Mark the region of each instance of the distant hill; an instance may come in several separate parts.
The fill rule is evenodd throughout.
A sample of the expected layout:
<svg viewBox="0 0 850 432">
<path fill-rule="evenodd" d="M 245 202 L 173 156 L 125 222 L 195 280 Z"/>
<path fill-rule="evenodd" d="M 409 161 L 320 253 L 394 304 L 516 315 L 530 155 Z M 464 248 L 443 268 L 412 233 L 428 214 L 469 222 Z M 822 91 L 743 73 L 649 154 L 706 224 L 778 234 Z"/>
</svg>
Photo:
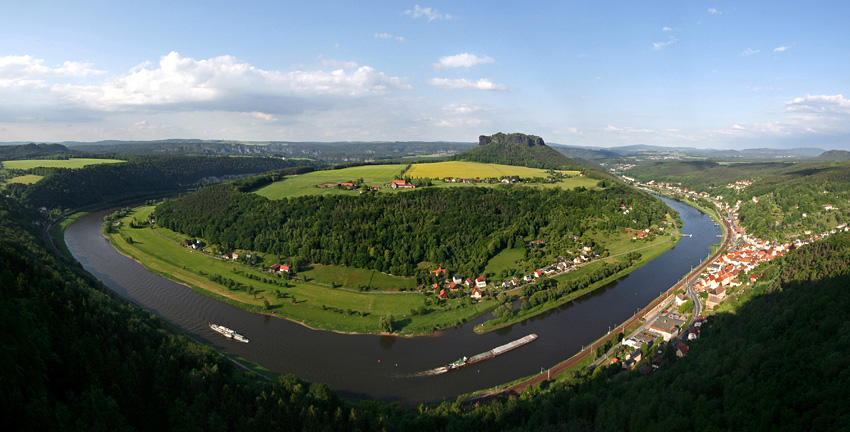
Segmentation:
<svg viewBox="0 0 850 432">
<path fill-rule="evenodd" d="M 459 160 L 486 163 L 493 163 L 546 169 L 575 168 L 581 168 L 582 165 L 551 147 L 547 146 L 541 137 L 519 133 L 504 134 L 500 132 L 491 136 L 480 135 L 478 146 L 472 149 L 454 156 L 452 160 Z"/>
<path fill-rule="evenodd" d="M 817 160 L 832 161 L 837 161 L 850 160 L 850 152 L 841 150 L 831 150 L 823 153 L 816 158 Z"/>
<path fill-rule="evenodd" d="M 49 156 L 58 158 L 70 156 L 73 152 L 64 146 L 59 144 L 37 144 L 32 143 L 24 145 L 16 145 L 0 146 L 0 160 L 10 160 L 31 159 L 44 158 Z"/>
</svg>

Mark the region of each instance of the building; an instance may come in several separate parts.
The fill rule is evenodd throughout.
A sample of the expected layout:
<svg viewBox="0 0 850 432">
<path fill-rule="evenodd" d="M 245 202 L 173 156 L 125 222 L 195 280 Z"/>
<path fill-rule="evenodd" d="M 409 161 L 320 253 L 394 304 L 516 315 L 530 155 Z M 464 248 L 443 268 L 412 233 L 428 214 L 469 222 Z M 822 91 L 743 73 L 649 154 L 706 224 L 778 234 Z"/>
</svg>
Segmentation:
<svg viewBox="0 0 850 432">
<path fill-rule="evenodd" d="M 665 316 L 661 316 L 650 325 L 649 330 L 654 333 L 658 334 L 663 338 L 665 342 L 669 342 L 673 337 L 677 337 L 681 328 L 684 325 L 685 321 Z"/>
</svg>

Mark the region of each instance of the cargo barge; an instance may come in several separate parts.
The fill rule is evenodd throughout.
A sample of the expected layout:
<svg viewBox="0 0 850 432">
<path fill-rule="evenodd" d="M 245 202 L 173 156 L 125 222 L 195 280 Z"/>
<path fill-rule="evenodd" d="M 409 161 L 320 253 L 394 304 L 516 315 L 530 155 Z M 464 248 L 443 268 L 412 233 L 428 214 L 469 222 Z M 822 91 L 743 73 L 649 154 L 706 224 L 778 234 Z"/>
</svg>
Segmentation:
<svg viewBox="0 0 850 432">
<path fill-rule="evenodd" d="M 457 369 L 463 367 L 480 362 L 505 353 L 534 341 L 538 338 L 538 334 L 530 334 L 526 336 L 488 351 L 469 357 L 463 357 L 454 362 L 450 363 L 445 366 L 446 371 Z"/>
</svg>

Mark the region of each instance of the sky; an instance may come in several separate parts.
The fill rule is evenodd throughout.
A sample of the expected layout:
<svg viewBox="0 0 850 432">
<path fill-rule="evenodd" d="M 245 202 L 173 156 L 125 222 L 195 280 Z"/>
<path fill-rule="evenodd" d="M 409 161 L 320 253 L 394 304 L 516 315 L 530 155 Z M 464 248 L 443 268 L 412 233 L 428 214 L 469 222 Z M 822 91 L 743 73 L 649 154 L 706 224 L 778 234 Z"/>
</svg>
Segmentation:
<svg viewBox="0 0 850 432">
<path fill-rule="evenodd" d="M 44 142 L 189 138 L 255 141 L 442 141 L 477 142 L 478 135 L 519 132 L 541 136 L 548 143 L 603 147 L 639 144 L 704 148 L 812 147 L 850 150 L 850 1 L 568 1 L 270 1 L 141 1 L 4 1 L 0 34 L 0 142 Z"/>
</svg>

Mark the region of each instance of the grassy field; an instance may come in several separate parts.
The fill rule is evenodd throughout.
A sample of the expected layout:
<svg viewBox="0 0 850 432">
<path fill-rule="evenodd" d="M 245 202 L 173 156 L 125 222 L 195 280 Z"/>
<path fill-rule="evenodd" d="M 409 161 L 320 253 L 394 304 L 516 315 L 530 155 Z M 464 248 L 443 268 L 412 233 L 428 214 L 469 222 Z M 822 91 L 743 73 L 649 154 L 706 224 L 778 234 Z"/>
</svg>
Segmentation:
<svg viewBox="0 0 850 432">
<path fill-rule="evenodd" d="M 299 272 L 300 277 L 313 281 L 330 285 L 332 283 L 354 289 L 358 289 L 360 286 L 369 287 L 370 289 L 386 291 L 413 290 L 416 288 L 416 283 L 414 278 L 407 278 L 392 276 L 373 270 L 363 269 L 352 267 L 323 265 L 321 264 L 312 264 L 309 270 Z"/>
<path fill-rule="evenodd" d="M 162 229 L 143 228 L 135 229 L 128 227 L 132 218 L 143 219 L 152 211 L 152 207 L 142 207 L 124 219 L 118 234 L 111 235 L 110 240 L 119 251 L 135 258 L 151 271 L 182 283 L 201 293 L 251 311 L 273 314 L 302 323 L 310 327 L 335 331 L 357 333 L 378 333 L 380 317 L 392 313 L 400 334 L 429 334 L 436 330 L 463 323 L 495 307 L 495 301 L 484 301 L 472 306 L 455 299 L 426 304 L 424 295 L 416 292 L 396 293 L 364 293 L 332 288 L 312 283 L 288 282 L 286 287 L 279 286 L 285 282 L 275 276 L 252 267 L 224 260 L 183 247 L 173 241 L 181 235 Z M 239 290 L 232 290 L 211 281 L 207 276 L 216 274 L 253 288 L 254 294 Z M 350 278 L 363 281 L 366 273 L 340 271 L 336 268 L 327 278 Z M 425 305 L 431 312 L 424 315 L 413 316 L 410 311 Z M 277 298 L 277 290 L 284 294 L 286 298 Z M 269 309 L 265 308 L 264 300 L 269 302 Z"/>
<path fill-rule="evenodd" d="M 85 166 L 107 163 L 121 163 L 126 161 L 121 160 L 111 159 L 74 158 L 66 160 L 23 160 L 3 161 L 3 166 L 8 169 L 14 169 L 25 170 L 38 167 L 59 168 L 70 168 L 74 169 L 81 168 Z"/>
<path fill-rule="evenodd" d="M 525 257 L 525 248 L 515 248 L 511 249 L 505 249 L 500 252 L 489 260 L 484 270 L 485 274 L 489 273 L 491 274 L 498 275 L 504 270 L 515 267 L 517 262 Z"/>
<path fill-rule="evenodd" d="M 358 195 L 358 191 L 341 190 L 334 187 L 325 188 L 317 187 L 321 185 L 348 182 L 362 178 L 367 185 L 383 187 L 394 179 L 407 166 L 403 164 L 394 164 L 392 165 L 374 165 L 353 167 L 337 170 L 323 170 L 290 177 L 262 188 L 254 192 L 270 199 L 280 199 L 307 195 L 338 194 Z"/>
<path fill-rule="evenodd" d="M 620 278 L 651 261 L 674 246 L 676 242 L 667 240 L 640 251 L 642 256 L 640 261 L 628 268 L 584 288 L 568 294 L 555 301 L 551 301 L 532 308 L 522 314 L 507 321 L 501 321 L 501 319 L 494 319 L 481 324 L 474 329 L 478 333 L 483 333 L 503 328 L 528 319 L 585 295 Z M 579 277 L 601 266 L 604 261 L 600 260 L 582 267 L 574 271 L 557 276 L 553 278 L 559 282 Z M 614 260 L 612 257 L 607 260 Z"/>
<path fill-rule="evenodd" d="M 33 184 L 37 182 L 43 178 L 43 176 L 28 174 L 30 175 L 25 175 L 16 177 L 9 179 L 7 183 L 16 183 L 29 184 Z"/>
<path fill-rule="evenodd" d="M 548 177 L 547 170 L 519 166 L 515 166 L 459 161 L 447 161 L 445 162 L 415 164 L 407 171 L 406 175 L 412 178 L 420 178 L 441 179 L 449 177 L 456 178 L 499 178 L 505 176 L 517 176 L 521 178 Z M 579 171 L 556 171 L 561 173 L 565 173 L 573 175 L 579 175 Z"/>
</svg>

